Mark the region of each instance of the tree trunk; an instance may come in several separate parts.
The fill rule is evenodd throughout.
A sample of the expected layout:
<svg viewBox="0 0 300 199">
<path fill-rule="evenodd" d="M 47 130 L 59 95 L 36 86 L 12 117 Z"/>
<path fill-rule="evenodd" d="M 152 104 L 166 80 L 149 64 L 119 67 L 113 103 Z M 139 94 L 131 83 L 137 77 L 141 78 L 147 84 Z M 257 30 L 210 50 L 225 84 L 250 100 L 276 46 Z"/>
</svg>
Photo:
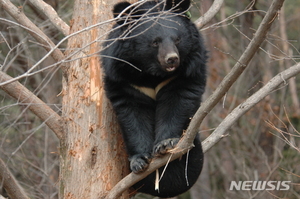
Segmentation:
<svg viewBox="0 0 300 199">
<path fill-rule="evenodd" d="M 101 44 L 95 40 L 104 40 L 108 31 L 110 28 L 110 24 L 106 24 L 85 31 L 70 38 L 68 42 L 68 50 L 65 55 L 69 56 L 72 55 L 70 65 L 64 70 L 63 89 L 62 93 L 63 97 L 63 114 L 66 137 L 61 141 L 60 176 L 60 198 L 97 198 L 97 199 L 105 197 L 109 190 L 128 173 L 128 161 L 119 127 L 117 123 L 110 104 L 105 96 L 102 81 L 102 74 L 100 66 L 99 53 Z M 92 1 L 86 0 L 75 0 L 73 19 L 71 21 L 71 27 L 70 34 L 100 22 L 105 21 L 112 17 L 111 9 L 116 0 L 108 0 L 104 1 L 96 0 Z M 129 198 L 128 192 L 123 194 L 121 198 Z M 75 55 L 71 54 L 79 50 Z"/>
<path fill-rule="evenodd" d="M 290 47 L 288 41 L 287 30 L 285 16 L 285 11 L 284 6 L 283 4 L 283 8 L 281 11 L 281 16 L 279 19 L 279 24 L 280 36 L 282 40 L 283 53 L 284 51 L 285 53 L 285 59 L 282 59 L 280 62 L 279 61 L 281 70 L 291 67 L 294 63 L 292 63 L 293 51 Z M 289 87 L 290 94 L 292 102 L 292 106 L 293 112 L 294 112 L 292 116 L 299 116 L 300 114 L 300 107 L 298 94 L 297 89 L 296 78 L 291 78 L 288 83 Z"/>
</svg>

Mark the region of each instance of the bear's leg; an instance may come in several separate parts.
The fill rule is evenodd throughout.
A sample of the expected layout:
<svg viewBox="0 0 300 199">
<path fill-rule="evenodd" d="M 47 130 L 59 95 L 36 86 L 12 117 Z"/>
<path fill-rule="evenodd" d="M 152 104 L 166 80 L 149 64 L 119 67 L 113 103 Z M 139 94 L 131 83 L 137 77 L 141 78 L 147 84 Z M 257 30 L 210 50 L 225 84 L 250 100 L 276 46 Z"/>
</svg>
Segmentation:
<svg viewBox="0 0 300 199">
<path fill-rule="evenodd" d="M 152 151 L 153 147 L 154 139 L 154 111 L 145 106 L 141 104 L 127 102 L 126 107 L 118 109 L 117 113 L 118 117 L 122 130 L 127 150 L 129 155 L 130 165 L 131 170 L 136 173 L 144 171 L 148 166 Z M 135 101 L 132 98 L 131 101 Z"/>
<path fill-rule="evenodd" d="M 175 79 L 168 84 L 159 91 L 157 95 L 157 103 L 155 119 L 155 139 L 153 153 L 155 155 L 162 155 L 166 153 L 171 149 L 175 147 L 188 125 L 192 116 L 193 116 L 199 106 L 200 106 L 201 96 L 203 92 L 200 85 L 194 84 L 193 82 L 186 79 Z"/>
<path fill-rule="evenodd" d="M 190 121 L 190 119 L 200 105 L 201 97 L 203 90 L 203 86 L 192 79 L 182 79 L 176 78 L 160 90 L 156 95 L 155 130 L 155 138 L 153 152 L 153 156 L 159 156 L 167 153 L 174 148 L 182 136 Z M 138 191 L 165 198 L 166 197 L 173 197 L 187 191 L 196 181 L 201 171 L 203 162 L 203 155 L 200 141 L 197 137 L 194 141 L 194 147 L 190 150 L 188 154 L 183 155 L 180 159 L 175 160 L 162 167 L 151 174 L 146 178 L 134 185 L 134 186 Z M 156 187 L 153 182 L 157 179 L 156 174 L 159 174 L 159 182 Z"/>
<path fill-rule="evenodd" d="M 151 158 L 154 140 L 154 128 L 155 106 L 155 101 L 129 85 L 117 83 L 115 83 L 106 79 L 106 89 L 107 95 L 111 102 L 117 115 L 119 123 L 121 127 L 130 162 L 130 167 L 132 171 L 136 173 L 144 171 L 148 166 L 150 158 Z"/>
</svg>

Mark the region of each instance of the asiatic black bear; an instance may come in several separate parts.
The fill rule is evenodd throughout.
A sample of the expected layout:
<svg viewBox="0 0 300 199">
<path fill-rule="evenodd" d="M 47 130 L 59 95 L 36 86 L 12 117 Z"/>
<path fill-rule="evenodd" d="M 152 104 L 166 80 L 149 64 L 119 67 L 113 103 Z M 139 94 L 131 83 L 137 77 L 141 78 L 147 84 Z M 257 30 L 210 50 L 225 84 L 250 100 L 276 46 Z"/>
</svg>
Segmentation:
<svg viewBox="0 0 300 199">
<path fill-rule="evenodd" d="M 176 145 L 187 127 L 191 118 L 199 107 L 206 83 L 206 52 L 201 35 L 185 13 L 190 5 L 190 0 L 168 0 L 164 1 L 145 1 L 132 5 L 127 2 L 118 3 L 114 7 L 113 14 L 117 21 L 108 37 L 101 55 L 105 75 L 104 83 L 107 96 L 110 100 L 116 113 L 121 126 L 129 157 L 131 170 L 136 173 L 144 171 L 153 157 L 165 154 Z M 159 183 L 159 190 L 154 189 L 155 172 L 134 186 L 138 191 L 161 197 L 172 197 L 187 191 L 196 181 L 202 169 L 203 157 L 201 143 L 197 136 L 194 142 L 195 147 L 190 150 L 188 160 L 185 155 L 181 158 L 170 163 L 167 168 Z"/>
</svg>

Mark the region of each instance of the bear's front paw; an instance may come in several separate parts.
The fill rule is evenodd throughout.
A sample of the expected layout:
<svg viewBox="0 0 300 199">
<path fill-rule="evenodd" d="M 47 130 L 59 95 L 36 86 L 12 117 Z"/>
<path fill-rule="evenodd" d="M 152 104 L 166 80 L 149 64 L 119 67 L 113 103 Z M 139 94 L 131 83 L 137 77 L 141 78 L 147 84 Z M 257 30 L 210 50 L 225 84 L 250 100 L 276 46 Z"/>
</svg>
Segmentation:
<svg viewBox="0 0 300 199">
<path fill-rule="evenodd" d="M 166 139 L 161 141 L 157 144 L 154 146 L 153 155 L 156 156 L 160 156 L 165 154 L 169 152 L 168 151 L 174 148 L 178 142 L 179 142 L 180 138 L 168 138 L 170 139 Z"/>
<path fill-rule="evenodd" d="M 151 158 L 151 155 L 149 153 L 145 153 L 143 154 L 139 154 L 135 155 L 130 158 L 130 168 L 134 173 L 138 173 L 142 172 L 147 169 L 148 166 Z"/>
</svg>

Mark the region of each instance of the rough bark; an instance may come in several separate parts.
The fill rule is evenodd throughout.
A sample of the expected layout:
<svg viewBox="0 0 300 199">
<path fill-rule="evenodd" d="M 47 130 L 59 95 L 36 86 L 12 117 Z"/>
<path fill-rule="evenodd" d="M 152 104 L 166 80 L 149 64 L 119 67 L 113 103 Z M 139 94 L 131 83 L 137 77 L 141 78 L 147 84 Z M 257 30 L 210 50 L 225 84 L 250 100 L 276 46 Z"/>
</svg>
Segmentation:
<svg viewBox="0 0 300 199">
<path fill-rule="evenodd" d="M 104 198 L 109 190 L 128 173 L 128 161 L 119 127 L 117 123 L 109 102 L 105 96 L 102 83 L 102 74 L 98 55 L 100 48 L 100 43 L 94 40 L 104 40 L 111 25 L 107 24 L 83 32 L 70 38 L 68 42 L 68 47 L 67 56 L 81 49 L 80 51 L 71 57 L 70 66 L 64 71 L 65 75 L 63 81 L 63 113 L 64 125 L 66 134 L 65 138 L 61 140 L 60 189 L 60 198 Z M 105 21 L 112 17 L 111 9 L 116 0 L 108 1 L 104 1 L 96 0 L 92 1 L 86 0 L 76 0 L 74 6 L 74 11 L 73 18 L 71 22 L 71 34 L 84 28 L 100 22 Z M 119 198 L 129 198 L 128 190 Z"/>
</svg>

